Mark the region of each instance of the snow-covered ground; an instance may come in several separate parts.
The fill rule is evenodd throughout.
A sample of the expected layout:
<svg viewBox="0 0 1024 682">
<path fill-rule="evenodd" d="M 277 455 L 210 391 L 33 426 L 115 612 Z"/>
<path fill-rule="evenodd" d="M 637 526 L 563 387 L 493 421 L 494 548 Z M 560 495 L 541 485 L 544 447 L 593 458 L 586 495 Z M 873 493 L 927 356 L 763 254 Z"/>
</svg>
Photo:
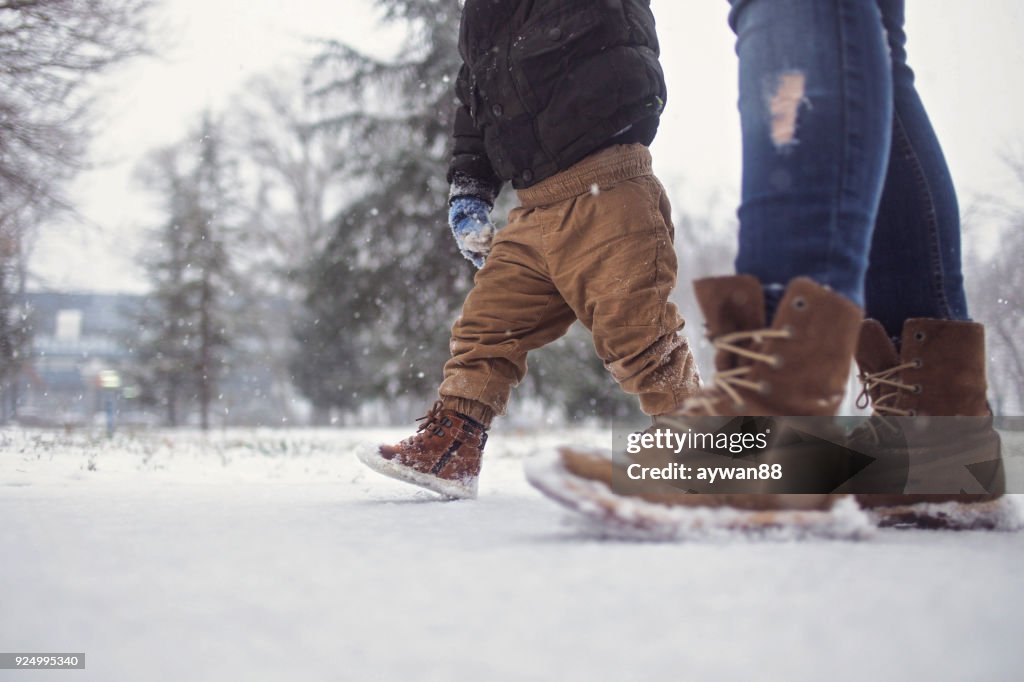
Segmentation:
<svg viewBox="0 0 1024 682">
<path fill-rule="evenodd" d="M 363 469 L 352 453 L 361 445 L 408 435 L 400 431 L 288 431 L 144 434 L 116 439 L 0 429 L 0 652 L 86 652 L 86 671 L 0 671 L 1 680 L 662 680 L 839 679 L 1019 680 L 1024 674 L 1024 533 L 885 531 L 863 541 L 714 541 L 656 544 L 598 540 L 565 523 L 566 514 L 524 483 L 521 459 L 542 448 L 565 442 L 607 445 L 611 436 L 598 430 L 557 432 L 541 436 L 505 431 L 492 435 L 478 501 L 446 502 Z"/>
</svg>

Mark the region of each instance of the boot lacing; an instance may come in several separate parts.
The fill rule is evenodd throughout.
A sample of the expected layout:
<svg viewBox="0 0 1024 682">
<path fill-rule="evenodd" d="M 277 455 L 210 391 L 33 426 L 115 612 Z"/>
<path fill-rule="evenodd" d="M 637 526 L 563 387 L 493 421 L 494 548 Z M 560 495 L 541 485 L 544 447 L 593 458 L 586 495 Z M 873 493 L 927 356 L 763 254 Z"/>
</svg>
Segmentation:
<svg viewBox="0 0 1024 682">
<path fill-rule="evenodd" d="M 914 411 L 897 408 L 888 403 L 899 397 L 901 391 L 906 391 L 912 393 L 920 393 L 920 385 L 907 384 L 894 377 L 904 370 L 920 367 L 918 361 L 914 361 L 901 364 L 879 372 L 871 373 L 862 372 L 858 377 L 862 384 L 862 389 L 856 401 L 856 406 L 862 409 L 872 404 L 874 415 L 895 416 L 914 416 Z M 882 395 L 872 403 L 870 392 L 880 386 L 888 386 L 897 390 Z"/>
<path fill-rule="evenodd" d="M 778 369 L 782 364 L 781 356 L 759 352 L 738 344 L 750 341 L 760 344 L 766 339 L 792 339 L 792 330 L 787 327 L 783 329 L 764 329 L 734 332 L 711 339 L 712 344 L 717 351 L 731 353 Z M 717 372 L 714 376 L 714 385 L 727 395 L 737 408 L 745 404 L 739 389 L 746 389 L 763 394 L 768 392 L 769 388 L 767 382 L 751 380 L 745 377 L 754 370 L 755 365 L 746 365 Z M 701 411 L 713 413 L 715 409 L 713 400 L 705 395 L 698 395 L 687 400 L 683 407 L 684 411 Z"/>
<path fill-rule="evenodd" d="M 885 417 L 909 417 L 917 415 L 915 411 L 898 408 L 889 403 L 898 399 L 901 392 L 920 393 L 921 389 L 919 385 L 913 385 L 905 383 L 899 380 L 898 375 L 904 370 L 920 367 L 918 360 L 905 363 L 874 373 L 862 372 L 857 376 L 863 387 L 856 400 L 857 407 L 863 409 L 871 405 L 873 418 L 877 416 L 877 420 L 869 420 L 864 423 L 869 428 L 876 443 L 880 441 L 880 437 L 875 426 L 874 421 L 880 422 L 895 432 L 899 432 L 899 428 Z M 876 388 L 881 386 L 892 387 L 893 391 L 880 395 L 878 399 L 872 401 L 871 392 Z"/>
<path fill-rule="evenodd" d="M 417 418 L 417 421 L 422 422 L 417 428 L 417 433 L 403 442 L 409 444 L 421 444 L 424 436 L 420 435 L 423 431 L 429 431 L 431 436 L 439 434 L 432 428 L 439 423 L 439 418 L 444 408 L 442 400 L 437 400 L 426 414 Z"/>
</svg>

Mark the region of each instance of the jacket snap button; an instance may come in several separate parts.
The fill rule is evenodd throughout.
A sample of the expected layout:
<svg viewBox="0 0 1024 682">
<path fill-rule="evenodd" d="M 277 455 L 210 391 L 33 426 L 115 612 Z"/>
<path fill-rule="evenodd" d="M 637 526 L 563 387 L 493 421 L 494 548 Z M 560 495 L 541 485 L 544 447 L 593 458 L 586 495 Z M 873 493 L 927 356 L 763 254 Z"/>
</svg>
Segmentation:
<svg viewBox="0 0 1024 682">
<path fill-rule="evenodd" d="M 525 182 L 529 182 L 533 180 L 534 175 L 531 170 L 527 169 L 522 172 L 522 178 Z"/>
<path fill-rule="evenodd" d="M 503 113 L 503 107 L 499 104 L 494 104 L 491 109 L 493 114 L 499 118 Z"/>
<path fill-rule="evenodd" d="M 557 41 L 561 39 L 562 35 L 562 30 L 558 27 L 554 27 L 549 30 L 548 35 L 549 39 L 553 41 Z"/>
</svg>

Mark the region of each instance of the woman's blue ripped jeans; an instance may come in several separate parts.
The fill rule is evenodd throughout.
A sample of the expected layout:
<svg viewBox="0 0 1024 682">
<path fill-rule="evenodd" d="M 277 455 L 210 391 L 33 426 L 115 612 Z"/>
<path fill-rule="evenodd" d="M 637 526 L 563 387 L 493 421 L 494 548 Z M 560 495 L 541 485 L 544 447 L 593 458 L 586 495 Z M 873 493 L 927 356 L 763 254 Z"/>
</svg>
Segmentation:
<svg viewBox="0 0 1024 682">
<path fill-rule="evenodd" d="M 795 276 L 807 276 L 829 286 L 866 308 L 866 315 L 880 320 L 895 337 L 908 317 L 967 319 L 961 267 L 959 211 L 954 187 L 942 151 L 914 84 L 914 75 L 906 60 L 903 0 L 731 0 L 730 23 L 737 35 L 743 152 L 742 198 L 737 272 L 759 277 L 770 295 Z"/>
</svg>

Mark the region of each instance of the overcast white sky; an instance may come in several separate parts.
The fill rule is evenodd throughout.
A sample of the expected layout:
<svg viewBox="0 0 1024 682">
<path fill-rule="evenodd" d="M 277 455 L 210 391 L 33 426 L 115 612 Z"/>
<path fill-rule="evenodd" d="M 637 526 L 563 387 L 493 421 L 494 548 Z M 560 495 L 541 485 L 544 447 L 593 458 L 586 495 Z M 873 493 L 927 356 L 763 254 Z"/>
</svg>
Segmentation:
<svg viewBox="0 0 1024 682">
<path fill-rule="evenodd" d="M 108 78 L 102 136 L 94 144 L 94 160 L 100 167 L 81 176 L 73 191 L 85 222 L 61 221 L 47 226 L 37 244 L 33 266 L 37 287 L 67 290 L 143 291 L 146 285 L 133 261 L 144 227 L 153 222 L 151 200 L 131 178 L 138 160 L 148 149 L 180 140 L 203 108 L 223 109 L 252 76 L 309 58 L 308 36 L 336 37 L 383 55 L 395 45 L 401 33 L 380 28 L 371 0 L 166 0 L 161 15 L 161 38 L 168 45 L 159 58 L 137 62 Z M 910 60 L 918 75 L 918 84 L 946 150 L 964 205 L 976 194 L 1020 193 L 999 159 L 1008 147 L 1024 146 L 1024 100 L 1021 89 L 1024 66 L 1024 6 L 1017 0 L 907 0 Z M 657 172 L 683 202 L 693 202 L 699 211 L 715 190 L 733 198 L 738 192 L 740 156 L 733 37 L 726 24 L 726 0 L 653 0 L 669 89 L 669 103 L 654 150 Z M 443 211 L 445 197 L 438 197 L 439 211 Z"/>
</svg>

